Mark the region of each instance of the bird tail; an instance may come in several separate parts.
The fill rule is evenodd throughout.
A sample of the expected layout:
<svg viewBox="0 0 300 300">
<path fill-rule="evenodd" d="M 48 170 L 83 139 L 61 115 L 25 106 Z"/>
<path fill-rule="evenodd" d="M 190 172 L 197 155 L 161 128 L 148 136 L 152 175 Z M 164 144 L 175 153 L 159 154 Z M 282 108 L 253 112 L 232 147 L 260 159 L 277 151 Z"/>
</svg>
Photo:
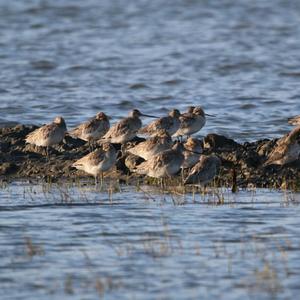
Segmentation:
<svg viewBox="0 0 300 300">
<path fill-rule="evenodd" d="M 30 133 L 25 137 L 25 139 L 26 143 L 34 143 L 35 137 L 35 131 L 34 131 Z"/>
</svg>

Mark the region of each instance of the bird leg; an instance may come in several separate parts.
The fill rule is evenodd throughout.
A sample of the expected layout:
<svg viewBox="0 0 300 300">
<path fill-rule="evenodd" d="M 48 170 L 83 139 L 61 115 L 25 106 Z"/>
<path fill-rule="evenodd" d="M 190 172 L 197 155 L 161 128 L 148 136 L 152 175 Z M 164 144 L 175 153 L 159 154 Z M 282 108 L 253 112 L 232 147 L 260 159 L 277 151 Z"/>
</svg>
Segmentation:
<svg viewBox="0 0 300 300">
<path fill-rule="evenodd" d="M 48 162 L 50 161 L 49 150 L 49 146 L 46 146 L 46 158 Z"/>
<path fill-rule="evenodd" d="M 88 139 L 89 151 L 92 152 L 94 147 L 93 146 L 92 139 L 88 138 L 90 139 Z"/>
<path fill-rule="evenodd" d="M 181 183 L 183 186 L 184 180 L 184 169 L 182 166 L 181 171 Z"/>
<path fill-rule="evenodd" d="M 98 178 L 96 174 L 95 176 L 95 187 L 97 187 L 98 183 Z"/>
</svg>

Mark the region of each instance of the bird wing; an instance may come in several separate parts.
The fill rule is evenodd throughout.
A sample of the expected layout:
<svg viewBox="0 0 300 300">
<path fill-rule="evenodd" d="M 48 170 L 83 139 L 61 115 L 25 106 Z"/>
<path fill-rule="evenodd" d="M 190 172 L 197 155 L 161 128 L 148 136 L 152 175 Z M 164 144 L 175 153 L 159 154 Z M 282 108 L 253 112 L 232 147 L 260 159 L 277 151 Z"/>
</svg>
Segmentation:
<svg viewBox="0 0 300 300">
<path fill-rule="evenodd" d="M 287 152 L 288 150 L 289 145 L 287 144 L 280 144 L 274 148 L 270 154 L 268 158 L 268 159 L 265 164 L 270 164 L 275 161 L 282 159 Z"/>
<path fill-rule="evenodd" d="M 154 133 L 158 130 L 163 129 L 167 130 L 173 127 L 174 123 L 173 118 L 169 117 L 162 117 L 152 122 L 148 125 L 143 128 L 139 131 L 142 134 L 150 133 Z"/>
<path fill-rule="evenodd" d="M 179 117 L 180 123 L 180 128 L 184 128 L 189 127 L 195 122 L 195 118 L 193 114 L 187 113 L 184 114 Z"/>
<path fill-rule="evenodd" d="M 79 125 L 75 128 L 73 130 L 69 131 L 69 134 L 74 137 L 77 137 L 81 136 L 82 133 L 84 129 L 84 125 L 86 124 L 81 124 Z"/>
<path fill-rule="evenodd" d="M 83 165 L 88 161 L 89 161 L 91 165 L 97 165 L 102 161 L 104 160 L 105 156 L 105 151 L 102 150 L 102 149 L 98 149 L 86 155 L 80 159 L 76 161 L 73 165 L 74 166 L 78 166 Z"/>
<path fill-rule="evenodd" d="M 43 126 L 35 130 L 26 136 L 26 141 L 30 141 L 33 137 L 34 138 L 38 137 L 42 139 L 46 139 L 49 138 L 50 135 L 54 133 L 54 131 L 58 128 L 57 124 L 53 123 L 51 123 Z"/>
<path fill-rule="evenodd" d="M 206 157 L 202 156 L 200 160 L 191 170 L 186 180 L 188 182 L 189 182 L 191 178 L 193 182 L 194 180 L 192 179 L 195 175 L 199 183 L 204 182 L 214 177 L 215 176 L 217 171 L 216 166 L 214 163 L 211 163 L 210 157 Z"/>
</svg>

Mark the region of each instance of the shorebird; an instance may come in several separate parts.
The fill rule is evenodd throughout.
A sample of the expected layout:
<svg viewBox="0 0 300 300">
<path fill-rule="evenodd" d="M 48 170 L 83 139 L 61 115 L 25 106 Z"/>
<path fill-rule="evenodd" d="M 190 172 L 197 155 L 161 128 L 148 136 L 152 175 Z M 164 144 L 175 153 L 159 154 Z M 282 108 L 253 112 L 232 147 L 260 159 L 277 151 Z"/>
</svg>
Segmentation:
<svg viewBox="0 0 300 300">
<path fill-rule="evenodd" d="M 202 186 L 206 185 L 207 184 L 212 181 L 219 171 L 221 165 L 221 161 L 217 156 L 213 155 L 209 156 L 205 155 L 201 155 L 199 162 L 192 168 L 184 182 L 185 185 L 190 184 L 198 184 Z"/>
<path fill-rule="evenodd" d="M 170 136 L 166 130 L 162 129 L 161 129 L 159 130 L 158 130 L 155 136 L 145 141 L 140 143 L 132 148 L 128 149 L 127 152 L 138 156 L 144 158 L 142 159 L 148 160 L 159 153 L 169 149 L 172 147 L 172 140 Z"/>
<path fill-rule="evenodd" d="M 125 143 L 135 138 L 138 131 L 141 128 L 142 124 L 140 117 L 143 116 L 154 118 L 156 118 L 155 116 L 143 114 L 139 110 L 135 109 L 130 112 L 130 113 L 128 117 L 123 119 L 122 120 L 111 127 L 101 140 L 103 141 L 107 141 L 113 143 Z"/>
<path fill-rule="evenodd" d="M 109 129 L 110 125 L 109 120 L 106 114 L 102 112 L 98 112 L 95 117 L 90 120 L 86 122 L 81 124 L 71 131 L 69 133 L 71 136 L 76 137 L 89 142 L 93 140 L 97 140 L 101 138 Z"/>
<path fill-rule="evenodd" d="M 112 144 L 108 143 L 104 143 L 101 148 L 99 148 L 90 153 L 73 163 L 72 167 L 74 167 L 79 170 L 82 170 L 87 173 L 95 177 L 95 184 L 97 181 L 97 176 L 101 173 L 101 183 L 103 179 L 103 172 L 107 171 L 113 167 L 116 161 L 116 151 Z"/>
<path fill-rule="evenodd" d="M 295 128 L 287 135 L 286 135 L 277 141 L 275 148 L 273 149 L 269 155 L 267 160 L 264 164 L 264 166 L 270 165 L 272 164 L 283 165 L 294 161 L 298 159 L 300 152 L 300 126 L 299 126 Z M 292 123 L 295 124 L 297 123 Z"/>
<path fill-rule="evenodd" d="M 144 162 L 137 166 L 134 170 L 139 174 L 141 174 L 156 178 L 163 178 L 170 177 L 174 175 L 179 171 L 184 160 L 184 155 L 182 154 L 183 148 L 182 144 L 177 143 L 170 149 L 162 152 L 154 156 L 150 159 Z"/>
<path fill-rule="evenodd" d="M 47 156 L 48 158 L 48 147 L 56 144 L 60 143 L 63 139 L 67 130 L 65 120 L 61 117 L 56 117 L 52 123 L 43 126 L 35 130 L 27 135 L 25 139 L 26 142 L 37 146 L 41 146 L 46 147 Z"/>
<path fill-rule="evenodd" d="M 179 117 L 180 123 L 179 128 L 173 135 L 174 137 L 189 136 L 197 132 L 205 125 L 206 121 L 206 116 L 214 116 L 212 115 L 206 114 L 201 107 L 193 107 L 191 106 L 188 110 L 188 112 L 183 114 Z"/>
<path fill-rule="evenodd" d="M 297 125 L 295 126 L 300 125 L 300 115 L 293 117 L 288 119 L 288 123 L 292 125 Z"/>
<path fill-rule="evenodd" d="M 189 137 L 184 145 L 184 149 L 185 148 L 183 152 L 184 156 L 184 162 L 182 166 L 183 170 L 185 168 L 190 168 L 194 166 L 199 160 L 200 156 L 202 152 L 202 148 L 201 141 L 197 139 Z"/>
<path fill-rule="evenodd" d="M 168 116 L 157 119 L 140 130 L 139 129 L 139 133 L 147 135 L 154 136 L 158 130 L 163 129 L 167 131 L 170 136 L 171 136 L 178 130 L 180 122 L 179 121 L 180 114 L 179 110 L 175 109 L 173 109 L 173 110 L 169 112 Z"/>
</svg>

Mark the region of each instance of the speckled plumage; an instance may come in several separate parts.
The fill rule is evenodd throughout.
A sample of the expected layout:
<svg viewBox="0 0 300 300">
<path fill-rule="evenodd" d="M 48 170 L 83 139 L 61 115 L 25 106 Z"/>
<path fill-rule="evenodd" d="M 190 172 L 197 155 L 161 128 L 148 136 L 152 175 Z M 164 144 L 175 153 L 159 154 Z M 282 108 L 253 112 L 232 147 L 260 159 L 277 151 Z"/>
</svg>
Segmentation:
<svg viewBox="0 0 300 300">
<path fill-rule="evenodd" d="M 33 144 L 37 146 L 41 146 L 46 147 L 54 145 L 60 143 L 63 139 L 65 135 L 67 128 L 66 130 L 66 125 L 64 119 L 61 117 L 56 117 L 52 123 L 43 126 L 35 130 L 27 135 L 25 139 L 27 143 Z"/>
<path fill-rule="evenodd" d="M 81 124 L 71 131 L 69 133 L 71 136 L 79 138 L 86 141 L 97 140 L 101 138 L 109 129 L 110 125 L 108 118 L 103 112 L 99 112 L 95 117 L 88 121 L 82 124 Z"/>
<path fill-rule="evenodd" d="M 136 110 L 131 111 L 128 117 L 123 119 L 117 123 L 112 126 L 107 133 L 103 136 L 102 140 L 104 141 L 108 141 L 112 143 L 125 143 L 135 138 L 137 133 L 141 127 L 142 126 L 142 122 L 139 117 L 142 116 L 154 117 L 148 115 L 142 114 L 139 110 L 135 109 Z"/>
<path fill-rule="evenodd" d="M 184 184 L 198 184 L 203 186 L 211 182 L 218 173 L 221 165 L 221 161 L 220 160 L 217 156 L 213 155 L 208 156 L 206 155 L 201 155 L 199 162 L 192 168 L 184 182 Z"/>
<path fill-rule="evenodd" d="M 179 118 L 180 124 L 178 129 L 174 134 L 173 136 L 177 137 L 178 136 L 182 136 L 186 135 L 189 136 L 197 132 L 205 125 L 206 121 L 205 114 L 202 108 L 200 107 L 190 107 L 187 113 L 182 114 Z M 191 109 L 193 109 L 192 111 L 191 113 Z"/>
<path fill-rule="evenodd" d="M 298 159 L 300 152 L 300 126 L 299 126 L 295 128 L 287 135 L 286 135 L 277 141 L 276 145 L 272 151 L 269 155 L 267 160 L 264 165 L 269 165 L 273 164 L 282 165 L 292 162 Z"/>
<path fill-rule="evenodd" d="M 177 143 L 169 150 L 164 151 L 154 156 L 149 160 L 142 163 L 136 167 L 135 171 L 139 174 L 148 175 L 146 176 L 157 178 L 164 178 L 169 177 L 175 175 L 179 171 L 184 160 L 184 155 L 182 154 L 183 148 L 182 144 Z"/>
<path fill-rule="evenodd" d="M 110 143 L 106 143 L 102 145 L 102 148 L 99 148 L 88 154 L 75 162 L 72 166 L 79 170 L 82 170 L 87 173 L 94 176 L 95 177 L 103 172 L 107 171 L 113 167 L 116 161 L 116 151 L 114 147 Z"/>
<path fill-rule="evenodd" d="M 132 154 L 139 156 L 146 160 L 150 159 L 154 156 L 163 151 L 170 149 L 172 146 L 172 140 L 169 134 L 164 130 L 159 130 L 155 136 L 145 141 L 140 143 L 132 148 L 128 149 L 127 151 Z"/>
<path fill-rule="evenodd" d="M 178 130 L 180 122 L 179 121 L 180 113 L 177 109 L 173 109 L 169 114 L 168 116 L 160 118 L 152 122 L 140 130 L 139 131 L 140 134 L 146 134 L 144 135 L 155 136 L 157 132 L 157 131 L 163 129 L 167 131 L 170 136 L 171 136 Z"/>
<path fill-rule="evenodd" d="M 189 137 L 184 145 L 184 152 L 183 150 L 184 158 L 184 162 L 182 166 L 182 168 L 190 168 L 196 164 L 199 160 L 200 156 L 202 152 L 202 148 L 201 141 L 197 139 L 193 138 Z"/>
</svg>

